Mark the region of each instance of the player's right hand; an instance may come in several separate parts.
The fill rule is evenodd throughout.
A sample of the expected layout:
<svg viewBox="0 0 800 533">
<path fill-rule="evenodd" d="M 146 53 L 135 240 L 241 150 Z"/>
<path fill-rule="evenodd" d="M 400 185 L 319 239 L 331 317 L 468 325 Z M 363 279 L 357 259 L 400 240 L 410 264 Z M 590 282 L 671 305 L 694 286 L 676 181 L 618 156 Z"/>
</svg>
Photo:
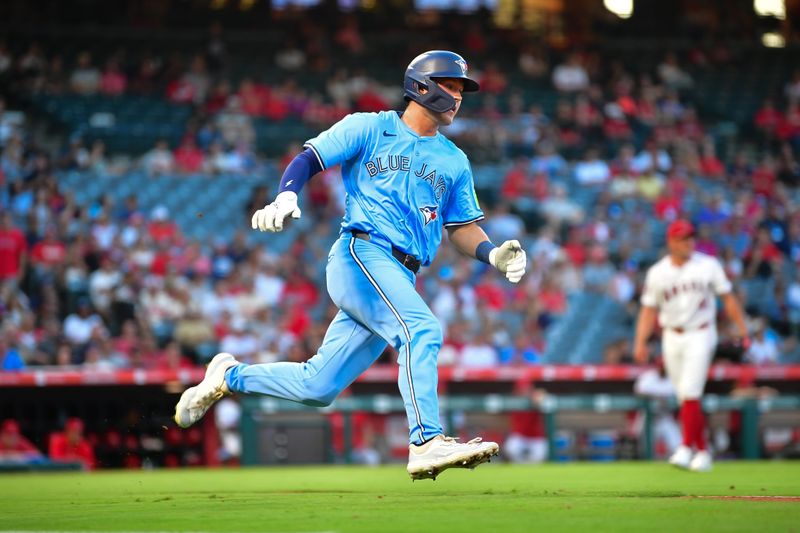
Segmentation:
<svg viewBox="0 0 800 533">
<path fill-rule="evenodd" d="M 289 216 L 298 220 L 301 216 L 301 211 L 297 205 L 297 193 L 290 191 L 285 191 L 278 194 L 272 203 L 257 211 L 253 214 L 251 222 L 252 229 L 257 229 L 261 231 L 277 232 L 282 231 L 285 219 Z"/>
<path fill-rule="evenodd" d="M 498 247 L 492 250 L 489 256 L 490 263 L 501 272 L 505 274 L 507 279 L 513 283 L 518 283 L 524 274 L 526 269 L 527 261 L 526 254 L 517 240 L 510 240 L 504 242 Z"/>
</svg>

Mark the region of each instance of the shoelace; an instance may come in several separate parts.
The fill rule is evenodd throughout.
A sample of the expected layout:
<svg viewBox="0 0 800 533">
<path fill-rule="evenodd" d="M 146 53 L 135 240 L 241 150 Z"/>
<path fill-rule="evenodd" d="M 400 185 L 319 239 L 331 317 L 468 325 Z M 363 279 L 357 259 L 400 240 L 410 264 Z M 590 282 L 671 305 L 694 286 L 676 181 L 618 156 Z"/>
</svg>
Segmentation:
<svg viewBox="0 0 800 533">
<path fill-rule="evenodd" d="M 221 386 L 218 386 L 210 392 L 202 397 L 197 402 L 198 407 L 205 408 L 210 405 L 222 398 L 225 394 L 223 391 Z"/>
<path fill-rule="evenodd" d="M 459 438 L 455 437 L 443 436 L 443 442 L 453 445 L 466 444 L 468 445 L 473 444 L 478 444 L 483 441 L 481 437 L 476 437 L 465 443 L 458 442 Z"/>
</svg>

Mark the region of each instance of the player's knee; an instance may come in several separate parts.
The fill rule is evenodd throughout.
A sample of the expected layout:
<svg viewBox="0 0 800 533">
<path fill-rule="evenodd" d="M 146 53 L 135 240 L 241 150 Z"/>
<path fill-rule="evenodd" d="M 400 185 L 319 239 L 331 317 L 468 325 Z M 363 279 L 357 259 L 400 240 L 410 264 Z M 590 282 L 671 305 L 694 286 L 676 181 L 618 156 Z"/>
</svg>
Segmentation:
<svg viewBox="0 0 800 533">
<path fill-rule="evenodd" d="M 443 343 L 443 332 L 438 320 L 434 319 L 432 323 L 427 324 L 425 328 L 411 334 L 413 342 L 425 344 L 427 346 L 438 352 Z"/>
<path fill-rule="evenodd" d="M 317 407 L 325 407 L 330 405 L 335 399 L 341 391 L 335 384 L 327 383 L 320 383 L 312 380 L 307 385 L 307 399 L 304 403 Z"/>
<path fill-rule="evenodd" d="M 432 331 L 432 338 L 431 342 L 436 346 L 437 350 L 442 347 L 444 337 L 443 336 L 443 331 L 437 320 L 433 333 Z"/>
</svg>

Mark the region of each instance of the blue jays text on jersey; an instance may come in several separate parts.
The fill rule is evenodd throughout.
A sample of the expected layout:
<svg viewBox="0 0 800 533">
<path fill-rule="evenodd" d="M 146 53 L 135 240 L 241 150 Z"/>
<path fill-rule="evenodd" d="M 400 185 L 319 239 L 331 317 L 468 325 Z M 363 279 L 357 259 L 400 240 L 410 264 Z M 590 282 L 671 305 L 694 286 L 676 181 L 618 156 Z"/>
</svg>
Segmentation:
<svg viewBox="0 0 800 533">
<path fill-rule="evenodd" d="M 465 224 L 481 220 L 483 216 L 474 193 L 473 179 L 467 156 L 440 133 L 430 137 L 420 136 L 403 123 L 398 113 L 391 111 L 376 113 L 358 113 L 350 115 L 306 144 L 315 154 L 323 169 L 341 163 L 346 195 L 346 210 L 342 223 L 342 233 L 355 229 L 385 237 L 393 246 L 420 259 L 423 265 L 431 264 L 441 240 L 441 228 Z"/>
<path fill-rule="evenodd" d="M 386 159 L 386 164 L 381 157 L 377 157 L 375 161 L 368 161 L 364 164 L 365 168 L 371 177 L 390 171 L 410 172 L 410 158 L 406 156 L 394 155 L 390 154 Z M 428 164 L 423 162 L 418 170 L 412 173 L 419 178 L 427 182 L 434 190 L 437 200 L 440 200 L 447 188 L 444 178 L 440 176 L 437 177 L 436 170 L 428 168 Z"/>
</svg>

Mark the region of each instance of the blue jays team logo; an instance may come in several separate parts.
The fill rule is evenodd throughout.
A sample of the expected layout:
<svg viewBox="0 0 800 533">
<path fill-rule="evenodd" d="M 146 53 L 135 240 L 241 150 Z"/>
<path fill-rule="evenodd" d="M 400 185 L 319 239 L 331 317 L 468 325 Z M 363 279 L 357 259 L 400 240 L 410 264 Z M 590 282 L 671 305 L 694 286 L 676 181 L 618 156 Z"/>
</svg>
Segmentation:
<svg viewBox="0 0 800 533">
<path fill-rule="evenodd" d="M 425 222 L 426 227 L 430 222 L 435 221 L 438 215 L 437 210 L 438 206 L 425 206 L 419 208 L 423 215 Z"/>
<path fill-rule="evenodd" d="M 462 71 L 462 74 L 466 75 L 467 74 L 468 66 L 465 60 L 461 59 L 459 59 L 454 62 L 459 65 Z"/>
</svg>

